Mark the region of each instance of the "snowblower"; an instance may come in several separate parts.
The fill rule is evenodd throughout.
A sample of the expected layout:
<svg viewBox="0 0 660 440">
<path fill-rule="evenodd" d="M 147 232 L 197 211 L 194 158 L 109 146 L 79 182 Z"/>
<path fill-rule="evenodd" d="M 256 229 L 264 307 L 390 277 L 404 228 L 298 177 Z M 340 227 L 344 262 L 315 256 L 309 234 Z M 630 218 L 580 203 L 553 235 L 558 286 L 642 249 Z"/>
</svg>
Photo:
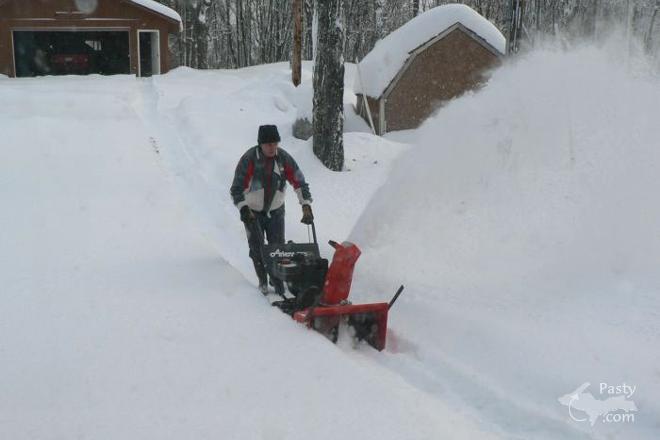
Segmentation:
<svg viewBox="0 0 660 440">
<path fill-rule="evenodd" d="M 284 244 L 271 244 L 263 245 L 262 250 L 263 261 L 270 276 L 283 281 L 293 297 L 282 296 L 283 300 L 271 303 L 298 321 L 318 331 L 334 342 L 338 341 L 340 325 L 347 324 L 354 338 L 358 341 L 364 341 L 379 351 L 385 349 L 386 341 L 388 312 L 404 289 L 402 285 L 389 303 L 353 304 L 348 300 L 352 282 L 354 267 L 361 253 L 360 249 L 351 242 L 338 243 L 332 240 L 328 242 L 335 250 L 332 261 L 328 267 L 328 259 L 321 258 L 314 223 L 311 223 L 313 242 L 307 243 L 295 243 L 290 241 Z"/>
</svg>

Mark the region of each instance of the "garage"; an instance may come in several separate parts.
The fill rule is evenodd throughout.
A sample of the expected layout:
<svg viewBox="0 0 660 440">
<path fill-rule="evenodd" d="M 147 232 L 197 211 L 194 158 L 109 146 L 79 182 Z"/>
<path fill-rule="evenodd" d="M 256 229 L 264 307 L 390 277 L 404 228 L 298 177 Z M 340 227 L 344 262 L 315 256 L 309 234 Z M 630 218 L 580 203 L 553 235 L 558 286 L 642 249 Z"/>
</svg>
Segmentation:
<svg viewBox="0 0 660 440">
<path fill-rule="evenodd" d="M 13 31 L 14 55 L 16 62 L 16 77 L 29 77 L 45 75 L 129 74 L 130 70 L 129 43 L 129 31 L 85 31 L 66 30 L 62 31 Z"/>
<path fill-rule="evenodd" d="M 183 30 L 181 18 L 175 11 L 153 0 L 0 0 L 0 73 L 12 77 L 32 77 L 56 75 L 80 75 L 99 74 L 103 75 L 132 74 L 139 76 L 151 76 L 169 71 L 171 57 L 168 46 L 169 37 Z"/>
</svg>

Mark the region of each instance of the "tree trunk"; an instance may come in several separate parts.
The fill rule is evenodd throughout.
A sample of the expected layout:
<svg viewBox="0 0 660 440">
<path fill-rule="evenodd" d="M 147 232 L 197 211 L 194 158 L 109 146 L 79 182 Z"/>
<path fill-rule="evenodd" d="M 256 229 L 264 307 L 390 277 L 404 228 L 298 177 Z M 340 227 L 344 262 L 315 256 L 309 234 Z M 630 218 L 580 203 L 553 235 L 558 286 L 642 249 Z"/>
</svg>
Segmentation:
<svg viewBox="0 0 660 440">
<path fill-rule="evenodd" d="M 292 83 L 297 87 L 301 81 L 301 69 L 302 47 L 302 0 L 293 0 L 293 20 L 294 26 L 293 39 L 294 41 L 292 53 Z"/>
<path fill-rule="evenodd" d="M 225 22 L 228 29 L 227 33 L 227 45 L 231 67 L 234 68 L 238 67 L 238 59 L 237 50 L 238 44 L 236 44 L 236 50 L 234 43 L 234 33 L 231 26 L 231 22 L 230 9 L 229 5 L 226 5 L 225 10 Z"/>
<path fill-rule="evenodd" d="M 522 29 L 525 0 L 510 0 L 508 13 L 509 17 L 507 39 L 507 54 L 514 54 L 518 52 L 521 38 L 522 38 Z"/>
<path fill-rule="evenodd" d="M 316 60 L 318 41 L 318 7 L 317 5 L 318 1 L 324 1 L 322 0 L 314 0 L 313 4 L 312 17 L 312 62 Z"/>
<path fill-rule="evenodd" d="M 193 67 L 199 69 L 208 69 L 208 23 L 206 19 L 208 13 L 208 9 L 210 5 L 208 1 L 200 2 L 192 8 L 194 15 L 193 34 L 195 49 L 195 57 Z"/>
<path fill-rule="evenodd" d="M 536 0 L 536 15 L 535 20 L 536 34 L 536 38 L 538 39 L 540 35 L 541 31 L 541 2 L 540 0 Z"/>
<path fill-rule="evenodd" d="M 313 0 L 304 0 L 304 27 L 303 25 L 304 33 L 304 40 L 303 44 L 304 58 L 306 60 L 313 60 L 313 47 L 314 43 L 313 38 L 313 23 L 314 19 L 313 4 Z"/>
<path fill-rule="evenodd" d="M 649 27 L 647 33 L 645 40 L 645 48 L 648 53 L 650 53 L 652 49 L 653 35 L 653 31 L 656 18 L 660 9 L 660 0 L 656 0 L 656 1 L 650 21 Z"/>
<path fill-rule="evenodd" d="M 313 111 L 313 149 L 315 154 L 325 166 L 334 171 L 342 170 L 344 163 L 343 138 L 343 126 L 344 122 L 343 105 L 344 83 L 344 64 L 343 53 L 344 47 L 343 0 L 321 0 L 316 2 L 316 11 L 318 19 L 317 51 L 315 60 L 313 84 L 314 88 Z"/>
</svg>

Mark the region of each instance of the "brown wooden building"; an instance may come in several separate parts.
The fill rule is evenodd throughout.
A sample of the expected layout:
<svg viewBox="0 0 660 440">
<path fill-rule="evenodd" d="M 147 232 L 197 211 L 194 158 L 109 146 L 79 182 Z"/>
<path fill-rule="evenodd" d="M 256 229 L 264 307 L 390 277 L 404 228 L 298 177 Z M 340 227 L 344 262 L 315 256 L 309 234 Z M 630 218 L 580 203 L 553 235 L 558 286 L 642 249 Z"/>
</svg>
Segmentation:
<svg viewBox="0 0 660 440">
<path fill-rule="evenodd" d="M 0 73 L 13 77 L 27 77 L 45 75 L 78 74 L 131 74 L 146 76 L 167 72 L 170 67 L 168 44 L 169 34 L 180 32 L 181 20 L 176 12 L 152 0 L 0 0 Z"/>
<path fill-rule="evenodd" d="M 357 102 L 356 110 L 369 123 L 368 116 L 363 101 L 366 95 L 376 133 L 380 135 L 392 131 L 416 128 L 445 102 L 478 87 L 486 81 L 486 73 L 501 62 L 505 38 L 491 25 L 493 29 L 485 28 L 491 41 L 496 40 L 497 48 L 479 34 L 460 22 L 455 22 L 448 27 L 441 26 L 441 30 L 401 57 L 402 68 L 385 74 L 392 58 L 396 58 L 396 51 L 377 46 L 374 50 L 379 50 L 385 55 L 367 60 L 366 72 L 362 72 L 361 82 L 368 87 L 356 86 Z M 452 16 L 462 16 L 458 12 L 467 14 L 466 19 L 473 27 L 482 30 L 483 23 L 475 22 L 474 11 L 462 5 L 451 5 L 451 9 L 444 5 L 437 9 L 447 8 Z M 400 35 L 391 35 L 387 38 L 404 38 L 415 29 L 407 29 Z M 429 35 L 428 24 L 419 34 Z M 441 15 L 443 11 L 436 11 L 436 23 Z M 384 43 L 392 45 L 392 40 Z"/>
</svg>

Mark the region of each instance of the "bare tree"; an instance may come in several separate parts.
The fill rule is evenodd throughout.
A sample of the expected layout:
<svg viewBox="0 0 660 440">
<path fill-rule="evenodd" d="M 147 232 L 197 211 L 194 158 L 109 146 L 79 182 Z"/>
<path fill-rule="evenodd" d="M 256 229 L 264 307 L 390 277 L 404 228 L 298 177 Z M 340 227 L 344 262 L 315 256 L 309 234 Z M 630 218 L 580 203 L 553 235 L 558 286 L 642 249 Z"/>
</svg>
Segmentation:
<svg viewBox="0 0 660 440">
<path fill-rule="evenodd" d="M 302 59 L 313 59 L 313 0 L 159 0 L 178 11 L 184 22 L 184 31 L 173 39 L 171 47 L 179 64 L 199 68 L 233 68 L 259 64 L 291 60 L 294 52 L 294 5 L 302 4 Z M 534 30 L 534 34 L 560 33 L 564 39 L 592 37 L 601 29 L 607 29 L 617 22 L 625 25 L 628 15 L 628 0 L 459 0 L 471 7 L 496 25 L 506 35 L 511 33 L 512 18 L 511 4 L 524 5 L 524 13 L 517 23 L 516 39 L 527 35 L 527 31 Z M 419 14 L 433 7 L 456 2 L 457 0 L 343 0 L 344 12 L 345 57 L 349 60 L 361 59 L 373 48 L 377 41 Z M 633 8 L 631 34 L 642 39 L 649 51 L 657 39 L 657 0 L 629 0 Z"/>
<path fill-rule="evenodd" d="M 660 10 L 660 0 L 656 0 L 655 4 L 653 8 L 648 29 L 645 38 L 645 48 L 647 52 L 651 52 L 653 44 L 653 33 L 655 21 Z"/>
<path fill-rule="evenodd" d="M 420 4 L 419 5 L 419 0 L 413 0 L 412 5 L 412 15 L 413 17 L 417 16 L 419 12 L 419 8 Z"/>
<path fill-rule="evenodd" d="M 315 154 L 325 166 L 332 170 L 338 171 L 342 169 L 344 164 L 343 135 L 344 116 L 343 111 L 344 77 L 344 36 L 343 13 L 343 0 L 318 0 L 315 5 L 318 17 L 317 54 L 314 68 L 313 129 L 313 149 Z"/>
</svg>

